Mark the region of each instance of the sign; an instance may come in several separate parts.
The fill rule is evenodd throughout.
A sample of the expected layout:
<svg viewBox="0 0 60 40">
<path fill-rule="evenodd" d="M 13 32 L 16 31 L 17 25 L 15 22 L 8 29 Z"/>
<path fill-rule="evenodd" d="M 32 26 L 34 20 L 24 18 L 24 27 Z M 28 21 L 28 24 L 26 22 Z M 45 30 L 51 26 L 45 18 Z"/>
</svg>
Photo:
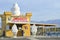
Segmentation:
<svg viewBox="0 0 60 40">
<path fill-rule="evenodd" d="M 10 17 L 9 16 L 8 21 L 13 22 L 29 22 L 28 18 L 24 17 Z"/>
<path fill-rule="evenodd" d="M 27 18 L 20 17 L 18 18 L 13 18 L 12 21 L 17 22 L 28 22 Z"/>
</svg>

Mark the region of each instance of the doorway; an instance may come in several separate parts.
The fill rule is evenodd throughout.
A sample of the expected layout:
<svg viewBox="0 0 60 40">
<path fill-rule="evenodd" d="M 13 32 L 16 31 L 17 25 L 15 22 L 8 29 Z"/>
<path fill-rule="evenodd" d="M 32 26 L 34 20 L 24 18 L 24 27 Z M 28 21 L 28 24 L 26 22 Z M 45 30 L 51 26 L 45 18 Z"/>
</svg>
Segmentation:
<svg viewBox="0 0 60 40">
<path fill-rule="evenodd" d="M 16 24 L 17 26 L 18 32 L 17 33 L 17 37 L 22 36 L 23 36 L 23 32 L 24 33 L 22 29 L 22 26 L 25 24 Z"/>
</svg>

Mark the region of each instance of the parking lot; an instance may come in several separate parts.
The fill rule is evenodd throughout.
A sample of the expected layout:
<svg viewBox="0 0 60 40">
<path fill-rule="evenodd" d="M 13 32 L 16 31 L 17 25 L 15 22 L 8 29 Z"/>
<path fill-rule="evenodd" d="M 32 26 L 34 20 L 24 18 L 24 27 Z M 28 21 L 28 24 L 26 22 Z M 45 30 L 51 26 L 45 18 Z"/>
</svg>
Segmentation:
<svg viewBox="0 0 60 40">
<path fill-rule="evenodd" d="M 48 36 L 50 37 L 46 36 L 39 36 L 35 37 L 24 37 L 12 38 L 2 38 L 4 37 L 0 38 L 0 40 L 60 40 L 60 37 L 52 37 Z"/>
</svg>

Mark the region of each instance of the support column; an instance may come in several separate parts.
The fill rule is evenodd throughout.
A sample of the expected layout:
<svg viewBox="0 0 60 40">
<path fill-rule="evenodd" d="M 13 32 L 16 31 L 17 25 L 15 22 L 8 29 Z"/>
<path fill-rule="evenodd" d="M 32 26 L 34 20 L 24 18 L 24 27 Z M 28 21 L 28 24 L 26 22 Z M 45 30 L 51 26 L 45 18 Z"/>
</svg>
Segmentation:
<svg viewBox="0 0 60 40">
<path fill-rule="evenodd" d="M 44 35 L 44 24 L 43 26 L 43 37 Z"/>
<path fill-rule="evenodd" d="M 5 36 L 6 26 L 6 19 L 4 14 L 2 17 L 2 35 Z"/>
<path fill-rule="evenodd" d="M 56 24 L 55 26 L 55 33 L 56 31 Z"/>
<path fill-rule="evenodd" d="M 49 33 L 50 31 L 50 25 L 49 27 Z"/>
</svg>

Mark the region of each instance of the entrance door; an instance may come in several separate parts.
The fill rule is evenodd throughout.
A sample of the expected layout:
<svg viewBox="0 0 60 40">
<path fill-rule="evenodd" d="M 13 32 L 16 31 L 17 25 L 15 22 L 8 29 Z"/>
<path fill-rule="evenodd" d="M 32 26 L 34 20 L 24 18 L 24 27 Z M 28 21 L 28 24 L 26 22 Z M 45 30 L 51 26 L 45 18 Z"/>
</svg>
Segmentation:
<svg viewBox="0 0 60 40">
<path fill-rule="evenodd" d="M 23 32 L 22 27 L 23 24 L 16 24 L 18 29 L 17 36 L 20 37 L 18 36 L 23 36 Z"/>
<path fill-rule="evenodd" d="M 23 32 L 22 28 L 20 28 L 17 33 L 18 38 L 19 36 L 23 36 Z"/>
</svg>

